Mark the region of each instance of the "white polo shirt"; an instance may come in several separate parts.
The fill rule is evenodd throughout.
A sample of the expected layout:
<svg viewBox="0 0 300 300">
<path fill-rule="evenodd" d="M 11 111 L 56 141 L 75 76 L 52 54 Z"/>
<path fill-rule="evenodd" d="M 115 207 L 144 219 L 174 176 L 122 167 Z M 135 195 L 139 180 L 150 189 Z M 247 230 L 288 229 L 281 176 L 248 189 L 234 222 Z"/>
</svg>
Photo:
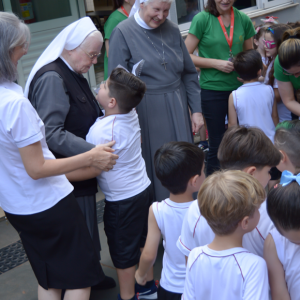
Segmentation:
<svg viewBox="0 0 300 300">
<path fill-rule="evenodd" d="M 195 200 L 191 205 L 186 214 L 183 223 L 181 232 L 181 236 L 178 238 L 177 245 L 179 249 L 185 256 L 189 256 L 190 251 L 195 248 L 209 244 L 213 241 L 215 235 L 214 233 L 203 216 L 201 216 L 197 200 Z M 263 252 L 264 242 L 267 236 L 274 227 L 272 222 L 267 213 L 266 206 L 266 199 L 261 205 L 259 209 L 260 215 L 260 219 L 258 224 L 254 230 L 244 235 L 243 240 L 243 247 L 252 253 L 257 255 L 263 258 Z"/>
<path fill-rule="evenodd" d="M 1 97 L 0 104 L 0 183 L 0 204 L 4 211 L 12 214 L 23 215 L 28 215 L 44 211 L 52 207 L 63 198 L 72 192 L 73 187 L 64 175 L 45 178 L 34 180 L 27 174 L 20 155 L 19 149 L 40 141 L 45 160 L 56 159 L 46 145 L 44 124 L 29 101 L 24 97 L 22 88 L 17 84 L 9 82 L 2 82 L 0 85 L 0 93 Z"/>
<path fill-rule="evenodd" d="M 111 115 L 98 118 L 87 134 L 86 141 L 95 145 L 107 143 L 111 141 L 117 141 L 113 147 L 115 150 L 114 154 L 120 155 L 112 169 L 108 172 L 102 172 L 97 178 L 98 184 L 105 195 L 107 201 L 117 201 L 124 200 L 139 194 L 147 188 L 151 183 L 147 175 L 145 164 L 141 151 L 141 137 L 138 116 L 135 110 L 133 110 L 126 114 L 121 114 Z"/>
<path fill-rule="evenodd" d="M 226 300 L 264 300 L 268 299 L 268 278 L 266 262 L 262 258 L 250 253 L 245 248 L 236 248 L 220 251 L 211 250 L 208 246 L 204 246 L 193 249 L 188 260 L 184 292 L 182 296 L 182 300 L 215 300 L 219 299 Z"/>
</svg>

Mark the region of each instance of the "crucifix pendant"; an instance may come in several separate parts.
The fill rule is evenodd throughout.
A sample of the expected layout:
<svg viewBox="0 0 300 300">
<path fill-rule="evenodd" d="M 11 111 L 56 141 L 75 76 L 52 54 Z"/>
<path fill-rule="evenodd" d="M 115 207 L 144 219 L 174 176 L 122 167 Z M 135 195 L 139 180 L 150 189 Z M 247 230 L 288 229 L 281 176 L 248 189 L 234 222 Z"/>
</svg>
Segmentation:
<svg viewBox="0 0 300 300">
<path fill-rule="evenodd" d="M 164 65 L 165 71 L 167 69 L 166 66 L 167 62 L 163 61 L 165 62 L 161 63 L 161 65 Z"/>
</svg>

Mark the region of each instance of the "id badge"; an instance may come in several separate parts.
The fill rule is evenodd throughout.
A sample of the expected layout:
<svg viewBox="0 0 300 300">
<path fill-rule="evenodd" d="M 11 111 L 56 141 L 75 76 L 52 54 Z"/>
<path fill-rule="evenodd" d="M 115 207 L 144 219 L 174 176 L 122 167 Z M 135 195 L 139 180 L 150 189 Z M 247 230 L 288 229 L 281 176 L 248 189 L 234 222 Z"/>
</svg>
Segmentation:
<svg viewBox="0 0 300 300">
<path fill-rule="evenodd" d="M 233 55 L 231 51 L 230 50 L 229 55 L 228 61 L 233 62 Z"/>
</svg>

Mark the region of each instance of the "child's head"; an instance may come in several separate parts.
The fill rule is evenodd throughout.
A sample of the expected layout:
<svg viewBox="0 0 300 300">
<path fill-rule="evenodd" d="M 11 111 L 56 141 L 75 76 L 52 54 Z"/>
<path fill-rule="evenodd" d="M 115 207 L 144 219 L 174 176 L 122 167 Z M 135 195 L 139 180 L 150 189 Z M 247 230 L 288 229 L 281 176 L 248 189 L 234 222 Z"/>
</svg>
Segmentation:
<svg viewBox="0 0 300 300">
<path fill-rule="evenodd" d="M 226 171 L 216 172 L 208 177 L 204 182 L 201 187 L 198 194 L 198 202 L 201 214 L 207 221 L 214 233 L 219 236 L 228 235 L 234 232 L 240 224 L 245 233 L 252 231 L 257 225 L 259 221 L 259 214 L 258 209 L 263 201 L 265 200 L 265 192 L 259 181 L 252 176 L 244 172 L 236 170 Z"/>
<path fill-rule="evenodd" d="M 299 21 L 293 22 L 288 22 L 287 25 L 289 25 L 292 29 L 296 29 L 296 28 L 300 27 L 300 19 Z"/>
<path fill-rule="evenodd" d="M 201 149 L 195 145 L 187 142 L 170 142 L 165 144 L 155 152 L 154 160 L 155 172 L 157 177 L 161 182 L 164 187 L 168 189 L 170 193 L 176 195 L 185 193 L 189 186 L 193 192 L 198 191 L 205 177 L 204 170 L 204 155 Z"/>
<path fill-rule="evenodd" d="M 260 54 L 256 50 L 252 49 L 238 53 L 237 55 L 234 59 L 234 68 L 235 70 L 244 81 L 248 81 L 256 79 L 261 76 L 261 71 L 263 68 L 262 58 Z"/>
<path fill-rule="evenodd" d="M 219 147 L 218 153 L 218 157 L 222 169 L 239 170 L 249 173 L 258 179 L 263 186 L 266 186 L 270 178 L 269 172 L 272 167 L 279 164 L 281 157 L 280 153 L 262 130 L 253 127 L 233 126 L 226 131 Z"/>
<path fill-rule="evenodd" d="M 263 52 L 265 51 L 264 46 L 264 41 L 263 43 L 265 29 L 264 24 L 261 24 L 255 27 L 256 33 L 254 37 L 253 43 L 254 45 L 254 49 L 258 49 L 259 51 Z"/>
<path fill-rule="evenodd" d="M 96 97 L 97 100 L 102 106 L 105 110 L 110 109 L 118 108 L 119 113 L 125 114 L 129 112 L 139 104 L 142 99 L 144 95 L 146 90 L 146 86 L 144 82 L 137 77 L 122 68 L 115 68 L 111 73 L 108 79 L 100 85 L 100 89 Z"/>
<path fill-rule="evenodd" d="M 288 170 L 294 173 L 296 172 L 300 172 L 300 124 L 300 120 L 294 120 L 292 121 L 285 121 L 277 125 L 274 139 L 274 143 L 276 147 L 281 153 L 281 158 L 280 162 L 277 167 L 281 171 Z"/>
<path fill-rule="evenodd" d="M 267 211 L 272 221 L 279 232 L 289 240 L 294 243 L 300 245 L 300 217 L 299 219 L 300 211 L 300 174 L 295 176 L 287 170 L 282 173 L 281 184 L 275 185 L 275 187 L 270 191 L 268 195 L 267 206 Z"/>
</svg>

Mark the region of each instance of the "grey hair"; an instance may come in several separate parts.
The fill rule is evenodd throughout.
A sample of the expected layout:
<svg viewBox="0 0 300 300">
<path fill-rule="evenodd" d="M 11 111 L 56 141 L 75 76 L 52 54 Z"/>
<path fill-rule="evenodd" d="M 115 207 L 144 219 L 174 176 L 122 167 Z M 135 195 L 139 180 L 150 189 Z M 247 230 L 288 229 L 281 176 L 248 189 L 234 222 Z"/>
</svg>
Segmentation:
<svg viewBox="0 0 300 300">
<path fill-rule="evenodd" d="M 30 42 L 30 33 L 29 29 L 25 23 L 12 13 L 4 12 L 0 12 L 0 67 L 0 81 L 7 80 L 11 82 L 16 80 L 18 76 L 17 68 L 11 60 L 11 56 L 16 46 L 21 46 L 25 42 Z"/>
<path fill-rule="evenodd" d="M 175 0 L 159 0 L 157 1 L 159 2 L 163 2 L 170 3 L 170 4 Z M 153 2 L 158 0 L 147 0 L 144 2 L 144 5 L 148 5 L 148 3 Z"/>
</svg>

